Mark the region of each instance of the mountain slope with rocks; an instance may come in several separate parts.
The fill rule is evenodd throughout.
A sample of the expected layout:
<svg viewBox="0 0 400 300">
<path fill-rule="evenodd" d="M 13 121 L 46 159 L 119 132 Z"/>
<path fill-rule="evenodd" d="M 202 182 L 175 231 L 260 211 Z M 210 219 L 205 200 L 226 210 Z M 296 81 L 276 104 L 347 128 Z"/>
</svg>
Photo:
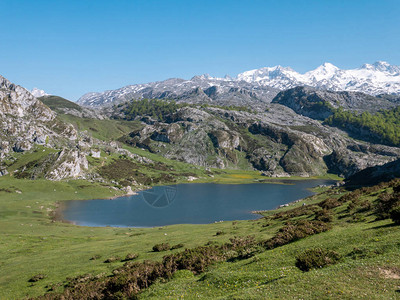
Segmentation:
<svg viewBox="0 0 400 300">
<path fill-rule="evenodd" d="M 30 151 L 35 144 L 49 147 L 56 152 L 35 162 L 34 168 L 19 170 L 25 177 L 34 178 L 43 177 L 55 180 L 69 177 L 96 178 L 101 181 L 101 168 L 96 161 L 88 162 L 87 157 L 94 154 L 98 159 L 101 148 L 114 158 L 113 153 L 135 160 L 144 160 L 124 149 L 118 143 L 145 150 L 174 161 L 178 161 L 203 168 L 258 170 L 267 176 L 276 177 L 301 176 L 306 177 L 323 175 L 328 172 L 348 177 L 365 168 L 384 164 L 400 158 L 400 148 L 355 140 L 339 129 L 320 123 L 338 107 L 355 112 L 369 111 L 373 112 L 383 108 L 396 107 L 399 102 L 397 96 L 385 96 L 375 97 L 357 92 L 335 92 L 306 87 L 297 87 L 280 93 L 272 100 L 264 100 L 257 111 L 236 106 L 238 98 L 227 97 L 224 101 L 216 88 L 198 88 L 181 94 L 176 102 L 165 100 L 156 100 L 152 102 L 145 100 L 130 101 L 108 106 L 101 114 L 98 110 L 85 108 L 60 97 L 48 96 L 40 98 L 48 107 L 40 102 L 26 90 L 3 79 L 2 87 L 3 123 L 5 135 L 2 140 L 2 158 L 7 157 L 11 151 Z M 204 76 L 193 79 L 189 82 L 175 79 L 171 83 L 185 87 L 190 86 L 193 82 L 204 83 L 212 78 Z M 100 140 L 93 137 L 100 130 L 110 130 L 112 125 L 121 130 L 111 130 L 106 139 Z M 226 78 L 216 80 L 222 82 L 229 93 L 233 93 L 232 79 Z M 74 126 L 61 121 L 58 115 L 73 114 Z M 160 93 L 171 96 L 160 83 L 154 83 Z M 120 182 L 138 182 L 133 176 L 128 180 L 122 178 Z M 126 122 L 133 125 L 126 126 L 117 122 Z M 218 101 L 230 106 L 215 105 Z M 19 123 L 18 128 L 14 129 L 13 124 Z M 236 91 L 240 95 L 253 96 Z M 154 90 L 148 90 L 151 97 Z M 155 112 L 156 105 L 160 110 Z"/>
<path fill-rule="evenodd" d="M 176 112 L 165 116 L 162 121 L 149 117 L 140 119 L 144 126 L 119 139 L 129 145 L 142 148 L 169 158 L 205 167 L 255 169 L 261 171 L 266 175 L 275 177 L 292 176 L 300 176 L 304 177 L 322 175 L 328 172 L 334 173 L 344 176 L 349 176 L 367 167 L 385 163 L 400 156 L 400 148 L 376 145 L 351 139 L 344 132 L 332 127 L 323 125 L 318 121 L 298 114 L 287 107 L 273 103 L 268 105 L 268 111 L 263 113 L 253 113 L 241 111 L 235 111 L 212 107 L 191 106 L 178 108 Z M 119 118 L 123 118 L 120 111 L 115 113 Z"/>
<path fill-rule="evenodd" d="M 125 86 L 119 89 L 96 93 L 87 93 L 78 100 L 79 105 L 94 107 L 120 103 L 128 100 L 145 98 L 172 99 L 179 102 L 196 103 L 208 103 L 216 105 L 226 105 L 247 106 L 262 111 L 265 103 L 269 103 L 279 91 L 301 86 L 309 86 L 321 90 L 338 91 L 361 92 L 374 96 L 384 94 L 400 95 L 400 67 L 380 61 L 373 64 L 365 64 L 359 68 L 350 70 L 343 70 L 329 63 L 325 63 L 314 70 L 301 74 L 288 67 L 269 67 L 247 71 L 239 74 L 234 78 L 230 77 L 218 78 L 207 75 L 195 76 L 189 80 L 175 78 L 157 82 Z"/>
</svg>

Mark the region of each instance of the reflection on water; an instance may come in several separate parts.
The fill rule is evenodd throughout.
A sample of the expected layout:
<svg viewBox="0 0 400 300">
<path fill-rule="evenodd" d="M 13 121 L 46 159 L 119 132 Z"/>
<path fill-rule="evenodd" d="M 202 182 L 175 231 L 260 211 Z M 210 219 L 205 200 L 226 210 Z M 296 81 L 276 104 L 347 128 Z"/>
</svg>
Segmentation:
<svg viewBox="0 0 400 300">
<path fill-rule="evenodd" d="M 291 181 L 291 185 L 273 184 L 247 184 L 235 185 L 213 184 L 183 184 L 171 186 L 162 186 L 140 192 L 136 195 L 121 197 L 111 200 L 93 200 L 81 201 L 77 200 L 65 202 L 65 207 L 62 213 L 63 219 L 84 226 L 108 226 L 149 227 L 176 224 L 204 224 L 219 221 L 255 219 L 260 217 L 251 213 L 252 211 L 273 209 L 280 205 L 312 195 L 308 188 L 314 187 L 318 185 L 327 185 L 335 183 L 330 180 L 303 180 L 301 181 Z"/>
</svg>

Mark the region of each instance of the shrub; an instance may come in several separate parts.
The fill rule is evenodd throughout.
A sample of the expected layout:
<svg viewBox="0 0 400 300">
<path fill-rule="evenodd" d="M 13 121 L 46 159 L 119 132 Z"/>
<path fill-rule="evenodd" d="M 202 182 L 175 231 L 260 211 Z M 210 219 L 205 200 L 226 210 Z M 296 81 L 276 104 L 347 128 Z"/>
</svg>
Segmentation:
<svg viewBox="0 0 400 300">
<path fill-rule="evenodd" d="M 376 207 L 376 211 L 377 219 L 385 219 L 390 218 L 397 223 L 396 220 L 398 220 L 398 212 L 400 205 L 400 192 L 396 191 L 400 189 L 398 186 L 394 186 L 396 187 L 393 187 L 394 192 L 391 196 L 387 193 L 383 193 L 379 196 L 378 201 L 378 203 Z"/>
<path fill-rule="evenodd" d="M 398 203 L 390 212 L 390 217 L 393 221 L 394 222 L 398 225 L 400 225 L 400 203 Z"/>
<path fill-rule="evenodd" d="M 158 252 L 170 250 L 171 248 L 169 244 L 170 243 L 160 243 L 162 244 L 157 244 L 152 247 L 154 248 L 152 248 L 154 252 Z"/>
<path fill-rule="evenodd" d="M 314 268 L 320 268 L 337 263 L 341 257 L 337 252 L 325 249 L 319 248 L 309 249 L 303 252 L 296 257 L 296 267 L 303 271 L 308 271 Z"/>
<path fill-rule="evenodd" d="M 115 256 L 113 256 L 108 258 L 103 262 L 106 263 L 110 263 L 120 260 L 120 258 Z"/>
<path fill-rule="evenodd" d="M 294 223 L 289 223 L 285 226 L 281 228 L 275 236 L 265 242 L 264 244 L 267 249 L 272 249 L 295 241 L 305 237 L 320 233 L 326 231 L 330 229 L 330 224 L 320 221 L 315 221 L 301 220 Z"/>
<path fill-rule="evenodd" d="M 182 248 L 184 247 L 184 244 L 180 243 L 179 244 L 173 245 L 171 248 L 171 250 Z"/>
<path fill-rule="evenodd" d="M 332 212 L 326 209 L 323 209 L 315 213 L 315 220 L 321 221 L 324 222 L 332 222 L 333 218 Z"/>
<path fill-rule="evenodd" d="M 334 198 L 329 198 L 323 201 L 318 204 L 321 208 L 326 209 L 332 209 L 341 205 L 341 202 Z"/>
<path fill-rule="evenodd" d="M 36 282 L 45 278 L 47 276 L 43 274 L 38 274 L 36 275 L 35 275 L 28 280 L 28 282 Z"/>
<path fill-rule="evenodd" d="M 136 259 L 139 255 L 135 253 L 129 253 L 129 255 L 128 253 L 123 261 L 128 261 Z"/>
</svg>

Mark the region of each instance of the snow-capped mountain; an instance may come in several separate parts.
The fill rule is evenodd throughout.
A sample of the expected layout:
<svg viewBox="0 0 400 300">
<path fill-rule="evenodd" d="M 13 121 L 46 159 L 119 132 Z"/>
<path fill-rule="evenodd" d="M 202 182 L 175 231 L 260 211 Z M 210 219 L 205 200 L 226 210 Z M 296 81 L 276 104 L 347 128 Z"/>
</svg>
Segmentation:
<svg viewBox="0 0 400 300">
<path fill-rule="evenodd" d="M 131 85 L 115 90 L 111 90 L 100 93 L 89 93 L 82 96 L 78 101 L 79 104 L 86 106 L 101 106 L 114 104 L 133 99 L 149 98 L 168 99 L 173 99 L 179 102 L 194 103 L 210 103 L 218 105 L 228 105 L 245 106 L 249 105 L 254 108 L 263 107 L 265 103 L 269 103 L 277 94 L 279 90 L 269 86 L 263 86 L 258 84 L 241 81 L 227 77 L 223 78 L 215 78 L 208 75 L 203 75 L 199 76 L 195 76 L 189 80 L 174 78 L 163 81 L 144 84 Z"/>
<path fill-rule="evenodd" d="M 35 98 L 46 96 L 50 94 L 48 94 L 43 90 L 39 89 L 35 87 L 31 90 L 31 94 L 35 97 L 37 97 Z"/>
<path fill-rule="evenodd" d="M 237 76 L 237 80 L 242 80 L 251 83 L 257 83 L 264 86 L 271 86 L 283 90 L 301 85 L 334 91 L 357 91 L 366 93 L 371 95 L 386 94 L 400 94 L 400 66 L 393 66 L 385 62 L 380 61 L 373 64 L 365 64 L 358 69 L 342 70 L 329 63 L 325 63 L 314 70 L 301 74 L 290 68 L 285 68 L 280 66 L 269 68 L 263 68 L 244 72 Z"/>
<path fill-rule="evenodd" d="M 379 61 L 373 64 L 365 64 L 358 69 L 343 70 L 329 63 L 325 63 L 314 70 L 309 71 L 303 74 L 297 72 L 291 68 L 279 66 L 262 68 L 248 71 L 239 74 L 234 78 L 227 76 L 223 78 L 212 77 L 208 74 L 196 76 L 189 80 L 175 78 L 153 83 L 130 85 L 116 90 L 112 90 L 99 93 L 89 93 L 84 95 L 78 100 L 79 104 L 87 106 L 99 106 L 113 104 L 133 99 L 148 98 L 164 98 L 193 103 L 199 103 L 208 102 L 220 105 L 248 105 L 254 108 L 261 107 L 263 103 L 270 102 L 279 91 L 299 86 L 309 86 L 319 89 L 333 91 L 357 91 L 372 95 L 387 94 L 400 95 L 400 66 L 391 65 L 386 62 Z"/>
</svg>

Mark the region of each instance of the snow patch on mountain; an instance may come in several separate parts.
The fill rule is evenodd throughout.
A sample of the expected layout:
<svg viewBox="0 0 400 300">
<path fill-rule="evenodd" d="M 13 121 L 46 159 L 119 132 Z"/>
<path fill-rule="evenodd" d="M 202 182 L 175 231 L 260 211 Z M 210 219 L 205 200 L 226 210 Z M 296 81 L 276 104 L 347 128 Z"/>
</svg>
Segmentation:
<svg viewBox="0 0 400 300">
<path fill-rule="evenodd" d="M 207 102 L 222 105 L 246 105 L 262 107 L 262 103 L 270 102 L 277 92 L 300 86 L 307 86 L 330 91 L 352 91 L 361 92 L 372 95 L 387 94 L 400 95 L 400 66 L 395 66 L 383 61 L 379 61 L 373 64 L 365 64 L 358 69 L 343 70 L 327 62 L 313 70 L 301 74 L 289 67 L 276 66 L 251 70 L 239 74 L 234 78 L 227 76 L 223 78 L 213 77 L 207 74 L 195 76 L 188 80 L 173 78 L 158 82 L 125 86 L 119 89 L 106 91 L 98 93 L 87 93 L 78 100 L 79 104 L 86 106 L 100 106 L 114 104 L 128 100 L 146 98 L 173 99 L 190 103 Z"/>
</svg>

